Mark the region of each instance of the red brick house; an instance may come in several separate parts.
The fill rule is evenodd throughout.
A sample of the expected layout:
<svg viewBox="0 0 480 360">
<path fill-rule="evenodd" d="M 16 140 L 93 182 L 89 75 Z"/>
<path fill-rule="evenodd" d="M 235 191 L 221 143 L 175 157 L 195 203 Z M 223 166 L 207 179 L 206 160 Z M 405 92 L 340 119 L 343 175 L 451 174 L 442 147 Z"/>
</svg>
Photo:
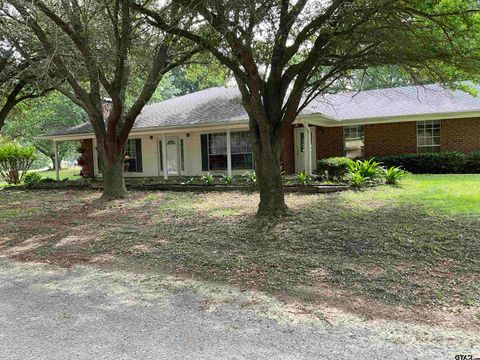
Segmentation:
<svg viewBox="0 0 480 360">
<path fill-rule="evenodd" d="M 318 159 L 335 156 L 364 157 L 421 152 L 458 151 L 467 153 L 480 150 L 480 99 L 461 91 L 450 91 L 435 85 L 405 87 L 328 95 L 314 99 L 302 112 L 292 126 L 285 130 L 282 160 L 285 173 L 292 173 L 305 170 L 312 172 Z M 241 103 L 238 89 L 218 87 L 205 90 L 146 106 L 136 122 L 128 141 L 124 176 L 141 177 L 163 177 L 184 175 L 190 176 L 211 173 L 239 174 L 253 168 L 253 157 L 248 135 L 248 117 Z M 88 176 L 102 176 L 98 166 L 95 137 L 90 124 L 86 123 L 47 135 L 43 137 L 55 141 L 80 141 L 82 150 L 83 175 Z"/>
</svg>

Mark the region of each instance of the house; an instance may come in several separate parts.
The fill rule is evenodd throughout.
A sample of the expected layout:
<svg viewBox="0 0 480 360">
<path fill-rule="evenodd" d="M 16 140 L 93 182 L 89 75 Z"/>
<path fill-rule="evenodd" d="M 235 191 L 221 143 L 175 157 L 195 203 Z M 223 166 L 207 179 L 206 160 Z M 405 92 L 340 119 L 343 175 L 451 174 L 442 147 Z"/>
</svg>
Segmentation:
<svg viewBox="0 0 480 360">
<path fill-rule="evenodd" d="M 444 89 L 437 85 L 427 85 L 334 94 L 315 98 L 300 114 L 293 125 L 286 129 L 283 135 L 284 146 L 282 156 L 283 169 L 287 173 L 314 171 L 317 159 L 337 156 L 366 157 L 421 152 L 458 151 L 467 153 L 480 150 L 480 99 L 460 90 L 454 91 Z M 125 171 L 126 177 L 164 177 L 183 175 L 191 176 L 204 174 L 208 172 L 222 174 L 241 174 L 254 167 L 252 148 L 249 141 L 248 117 L 241 103 L 239 89 L 217 87 L 178 97 L 145 107 L 132 129 L 127 145 Z M 96 150 L 96 141 L 90 123 L 86 123 L 42 136 L 55 142 L 66 141 L 80 141 L 83 149 L 83 176 L 101 176 Z"/>
</svg>

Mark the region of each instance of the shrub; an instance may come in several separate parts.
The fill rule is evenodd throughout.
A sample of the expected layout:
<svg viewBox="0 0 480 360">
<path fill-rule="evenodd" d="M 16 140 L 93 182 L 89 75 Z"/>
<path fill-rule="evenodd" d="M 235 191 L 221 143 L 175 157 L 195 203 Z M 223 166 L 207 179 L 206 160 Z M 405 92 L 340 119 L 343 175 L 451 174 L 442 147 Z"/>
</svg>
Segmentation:
<svg viewBox="0 0 480 360">
<path fill-rule="evenodd" d="M 224 183 L 224 184 L 228 185 L 232 185 L 234 180 L 233 176 L 225 175 L 224 174 L 222 178 Z"/>
<path fill-rule="evenodd" d="M 363 177 L 371 181 L 377 180 L 382 177 L 383 173 L 383 169 L 380 165 L 382 164 L 377 162 L 373 159 L 368 160 L 357 160 L 352 163 L 349 168 L 351 172 L 360 174 Z"/>
<path fill-rule="evenodd" d="M 304 171 L 299 173 L 296 176 L 297 183 L 301 185 L 306 187 L 312 180 L 311 176 L 305 173 L 307 172 Z"/>
<path fill-rule="evenodd" d="M 393 166 L 385 170 L 385 180 L 386 184 L 393 185 L 397 184 L 399 180 L 400 180 L 405 177 L 408 173 L 399 167 L 398 167 Z"/>
<path fill-rule="evenodd" d="M 318 161 L 317 170 L 318 174 L 322 176 L 325 174 L 327 179 L 340 179 L 344 178 L 349 171 L 351 166 L 354 162 L 353 160 L 345 157 L 334 157 L 330 158 L 324 159 Z"/>
<path fill-rule="evenodd" d="M 242 175 L 245 177 L 248 184 L 252 185 L 252 186 L 256 184 L 257 180 L 257 179 L 255 171 L 248 171 Z"/>
<path fill-rule="evenodd" d="M 384 169 L 379 165 L 381 164 L 377 162 L 373 159 L 368 160 L 358 160 L 353 162 L 350 166 L 346 178 L 350 185 L 353 187 L 359 188 L 381 182 L 384 176 Z"/>
<path fill-rule="evenodd" d="M 476 152 L 471 153 L 467 156 L 465 172 L 470 173 L 480 173 L 480 151 L 476 151 Z"/>
<path fill-rule="evenodd" d="M 7 143 L 0 146 L 0 177 L 9 184 L 19 184 L 25 176 L 36 158 L 35 153 L 35 147 L 24 147 L 16 143 Z"/>
<path fill-rule="evenodd" d="M 214 176 L 210 173 L 208 173 L 200 179 L 202 179 L 206 185 L 210 186 L 214 185 Z"/>
<path fill-rule="evenodd" d="M 480 170 L 480 154 L 474 155 L 467 155 L 457 152 L 440 152 L 438 153 L 426 153 L 410 154 L 376 157 L 377 161 L 382 162 L 385 166 L 389 168 L 393 166 L 400 167 L 407 171 L 418 174 L 427 173 L 435 174 L 454 173 L 464 173 L 469 172 L 468 167 L 475 168 L 475 162 L 477 165 L 477 171 Z M 471 157 L 472 161 L 468 161 Z"/>
<path fill-rule="evenodd" d="M 27 187 L 31 187 L 36 185 L 37 184 L 41 181 L 42 177 L 39 173 L 35 172 L 31 172 L 33 173 L 28 173 L 24 178 L 24 182 Z"/>
<path fill-rule="evenodd" d="M 347 173 L 346 178 L 347 180 L 350 185 L 351 186 L 355 188 L 361 188 L 367 185 L 368 183 L 368 178 L 367 178 L 360 173 L 358 172 L 352 172 L 354 171 Z"/>
<path fill-rule="evenodd" d="M 56 181 L 56 180 L 50 177 L 45 177 L 47 178 L 43 178 L 38 182 L 43 183 L 55 183 Z"/>
</svg>

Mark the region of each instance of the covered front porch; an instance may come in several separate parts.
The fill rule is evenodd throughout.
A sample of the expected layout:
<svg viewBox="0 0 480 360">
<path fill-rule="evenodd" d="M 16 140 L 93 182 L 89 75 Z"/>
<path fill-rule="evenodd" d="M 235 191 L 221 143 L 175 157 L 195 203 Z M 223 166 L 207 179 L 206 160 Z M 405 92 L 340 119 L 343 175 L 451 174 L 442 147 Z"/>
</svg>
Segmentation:
<svg viewBox="0 0 480 360">
<path fill-rule="evenodd" d="M 161 178 L 165 180 L 173 177 L 190 176 L 201 176 L 205 174 L 235 176 L 254 170 L 253 150 L 250 141 L 248 128 L 243 123 L 226 127 L 198 127 L 175 129 L 133 131 L 127 141 L 124 174 L 126 178 Z M 315 171 L 316 157 L 316 127 L 305 124 L 297 124 L 284 134 L 284 147 L 282 159 L 285 174 L 304 172 L 311 174 Z M 63 141 L 80 141 L 79 163 L 82 167 L 82 177 L 101 178 L 102 174 L 97 153 L 97 142 L 93 134 L 73 135 L 53 138 L 58 162 L 58 144 Z M 60 177 L 58 172 L 56 176 L 58 181 Z"/>
</svg>

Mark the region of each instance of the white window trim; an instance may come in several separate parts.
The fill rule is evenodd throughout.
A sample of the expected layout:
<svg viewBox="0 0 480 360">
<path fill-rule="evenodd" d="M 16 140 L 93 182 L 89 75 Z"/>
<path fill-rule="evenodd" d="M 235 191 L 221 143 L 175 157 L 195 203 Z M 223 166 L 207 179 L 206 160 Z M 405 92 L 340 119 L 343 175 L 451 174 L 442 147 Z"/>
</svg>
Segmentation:
<svg viewBox="0 0 480 360">
<path fill-rule="evenodd" d="M 239 171 L 252 170 L 254 169 L 253 148 L 251 152 L 246 152 L 242 153 L 234 152 L 232 151 L 232 147 L 231 140 L 234 133 L 244 132 L 248 133 L 250 131 L 248 130 L 234 129 L 234 131 L 230 130 L 226 132 L 215 132 L 203 133 L 207 135 L 207 147 L 208 165 L 209 171 L 216 173 L 221 172 L 227 171 L 227 174 L 231 176 L 232 171 Z M 225 135 L 227 143 L 227 150 L 225 154 L 210 154 L 210 136 L 213 135 L 219 135 L 217 134 Z M 252 154 L 252 168 L 248 168 L 234 169 L 232 165 L 232 156 L 240 154 Z M 219 155 L 226 156 L 227 160 L 227 165 L 226 169 L 210 169 L 210 157 L 215 155 Z"/>
<path fill-rule="evenodd" d="M 347 126 L 343 126 L 342 130 L 343 148 L 343 156 L 346 156 L 347 152 L 348 151 L 352 150 L 356 150 L 360 149 L 362 153 L 362 156 L 364 156 L 365 138 L 365 126 L 363 125 L 349 125 Z M 346 139 L 345 132 L 346 128 L 357 128 L 362 127 L 363 129 L 363 146 L 362 146 L 359 148 L 347 148 L 346 145 Z M 357 129 L 357 133 L 359 132 Z"/>
<path fill-rule="evenodd" d="M 420 153 L 419 149 L 422 148 L 438 148 L 439 152 L 441 150 L 441 146 L 442 128 L 442 124 L 441 120 L 422 120 L 416 122 L 416 137 L 417 149 L 417 153 Z M 418 135 L 419 129 L 419 125 L 421 124 L 432 123 L 434 122 L 438 122 L 440 133 L 439 140 L 440 138 L 440 144 L 438 145 L 420 145 L 419 140 L 419 133 Z M 433 139 L 433 134 L 432 137 Z"/>
</svg>

